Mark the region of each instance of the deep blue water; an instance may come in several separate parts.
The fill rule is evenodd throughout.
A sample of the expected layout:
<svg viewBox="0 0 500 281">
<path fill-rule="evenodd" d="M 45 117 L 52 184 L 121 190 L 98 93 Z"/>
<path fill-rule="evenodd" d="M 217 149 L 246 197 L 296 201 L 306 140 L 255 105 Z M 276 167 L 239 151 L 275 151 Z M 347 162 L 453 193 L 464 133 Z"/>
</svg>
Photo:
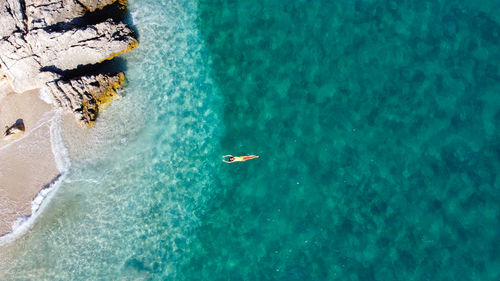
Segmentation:
<svg viewBox="0 0 500 281">
<path fill-rule="evenodd" d="M 35 276 L 49 280 L 389 280 L 500 280 L 500 69 L 500 1 L 254 1 L 130 1 L 128 2 L 142 45 L 126 56 L 129 84 L 125 97 L 109 107 L 91 133 L 94 152 L 80 151 L 77 141 L 67 140 L 75 155 L 68 177 L 32 231 L 6 249 L 13 258 L 4 268 L 5 276 Z M 259 154 L 260 158 L 243 163 L 223 164 L 219 157 L 225 154 Z"/>
<path fill-rule="evenodd" d="M 185 269 L 185 275 L 207 279 L 211 276 L 232 280 L 493 280 L 500 279 L 499 187 L 500 155 L 500 48 L 499 1 L 469 3 L 461 1 L 209 1 L 201 4 L 199 25 L 214 62 L 215 80 L 224 98 L 224 123 L 227 131 L 221 142 L 223 151 L 261 154 L 259 161 L 221 168 L 221 185 L 224 191 L 204 217 L 198 232 L 198 247 Z"/>
</svg>

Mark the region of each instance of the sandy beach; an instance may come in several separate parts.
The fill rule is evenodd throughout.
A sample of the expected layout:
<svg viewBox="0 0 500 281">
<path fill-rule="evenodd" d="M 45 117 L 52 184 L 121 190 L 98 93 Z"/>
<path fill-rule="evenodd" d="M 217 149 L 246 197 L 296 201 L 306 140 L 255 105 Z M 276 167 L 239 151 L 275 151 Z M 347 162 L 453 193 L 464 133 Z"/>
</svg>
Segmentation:
<svg viewBox="0 0 500 281">
<path fill-rule="evenodd" d="M 2 131 L 0 138 L 0 236 L 12 231 L 13 223 L 19 219 L 31 215 L 32 211 L 32 201 L 42 189 L 52 182 L 59 176 L 60 172 L 57 167 L 51 145 L 50 125 L 55 113 L 52 106 L 43 101 L 38 90 L 31 91 L 20 94 L 14 93 L 6 80 L 0 80 L 0 127 Z M 22 119 L 25 127 L 25 133 L 15 138 L 8 139 L 4 138 L 5 129 L 15 123 L 17 119 Z"/>
</svg>

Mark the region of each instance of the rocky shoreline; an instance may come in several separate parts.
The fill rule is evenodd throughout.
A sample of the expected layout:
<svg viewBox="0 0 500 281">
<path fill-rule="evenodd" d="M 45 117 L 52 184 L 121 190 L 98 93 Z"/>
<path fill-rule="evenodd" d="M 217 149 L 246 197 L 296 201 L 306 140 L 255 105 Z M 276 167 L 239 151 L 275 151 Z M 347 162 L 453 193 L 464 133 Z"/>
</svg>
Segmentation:
<svg viewBox="0 0 500 281">
<path fill-rule="evenodd" d="M 52 181 L 63 173 L 57 162 L 51 138 L 55 137 L 52 128 L 57 118 L 49 104 L 73 115 L 79 125 L 83 128 L 94 125 L 99 113 L 117 97 L 117 90 L 122 87 L 125 79 L 122 69 L 105 70 L 104 63 L 123 53 L 130 51 L 138 45 L 135 32 L 124 23 L 126 12 L 126 1 L 122 0 L 1 0 L 0 5 L 0 122 L 3 138 L 0 138 L 0 153 L 3 157 L 0 166 L 0 236 L 13 232 L 12 225 L 16 220 L 33 216 L 33 200 L 40 201 L 40 192 Z"/>
<path fill-rule="evenodd" d="M 131 50 L 138 45 L 134 31 L 122 21 L 126 8 L 126 0 L 76 0 L 72 1 L 62 0 L 5 0 L 0 3 L 0 68 L 10 82 L 12 88 L 15 92 L 20 93 L 35 89 L 42 89 L 48 93 L 54 106 L 73 112 L 77 121 L 84 128 L 94 123 L 99 112 L 103 108 L 117 95 L 116 91 L 124 81 L 124 73 L 87 73 L 86 66 L 97 64 Z"/>
</svg>

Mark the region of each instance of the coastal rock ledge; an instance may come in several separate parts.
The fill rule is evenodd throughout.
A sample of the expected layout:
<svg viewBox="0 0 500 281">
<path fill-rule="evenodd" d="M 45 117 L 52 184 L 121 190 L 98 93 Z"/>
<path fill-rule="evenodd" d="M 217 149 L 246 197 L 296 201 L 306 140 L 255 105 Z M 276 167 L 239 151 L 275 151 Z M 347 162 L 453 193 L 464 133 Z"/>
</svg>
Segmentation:
<svg viewBox="0 0 500 281">
<path fill-rule="evenodd" d="M 138 43 L 134 31 L 122 22 L 126 8 L 126 0 L 1 0 L 0 5 L 0 69 L 6 76 L 15 92 L 20 93 L 35 89 L 41 89 L 51 97 L 54 106 L 73 112 L 77 121 L 84 128 L 94 123 L 98 113 L 116 97 L 116 91 L 124 80 L 123 73 L 101 73 L 94 65 L 113 58 L 136 47 Z"/>
</svg>

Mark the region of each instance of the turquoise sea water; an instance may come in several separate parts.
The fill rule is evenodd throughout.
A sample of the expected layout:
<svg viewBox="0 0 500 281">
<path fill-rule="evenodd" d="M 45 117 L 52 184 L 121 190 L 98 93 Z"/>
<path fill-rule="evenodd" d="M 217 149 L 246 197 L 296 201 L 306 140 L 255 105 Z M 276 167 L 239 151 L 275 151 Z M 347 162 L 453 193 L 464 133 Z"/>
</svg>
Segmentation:
<svg viewBox="0 0 500 281">
<path fill-rule="evenodd" d="M 1 280 L 458 280 L 500 280 L 500 68 L 500 1 L 487 1 L 152 1 L 132 0 L 128 4 L 142 44 L 126 56 L 129 84 L 124 97 L 104 112 L 96 127 L 89 131 L 85 142 L 67 133 L 66 138 L 73 163 L 54 198 L 28 234 L 0 250 L 6 254 L 0 265 Z M 259 154 L 261 158 L 244 163 L 222 164 L 219 156 L 226 154 Z"/>
</svg>

